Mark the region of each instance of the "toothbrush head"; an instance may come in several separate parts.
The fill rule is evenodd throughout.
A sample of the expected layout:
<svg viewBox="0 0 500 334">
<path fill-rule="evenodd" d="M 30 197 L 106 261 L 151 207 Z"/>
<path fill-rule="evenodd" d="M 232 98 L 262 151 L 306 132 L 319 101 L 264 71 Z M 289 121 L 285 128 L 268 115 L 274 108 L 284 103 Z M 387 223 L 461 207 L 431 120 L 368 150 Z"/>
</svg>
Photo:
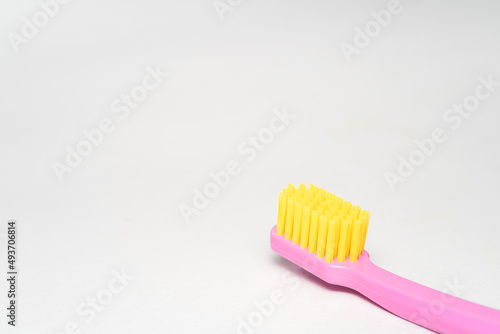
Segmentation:
<svg viewBox="0 0 500 334">
<path fill-rule="evenodd" d="M 303 183 L 297 188 L 289 184 L 279 195 L 278 223 L 275 230 L 275 234 L 298 246 L 326 262 L 331 263 L 334 259 L 338 262 L 342 263 L 347 259 L 352 262 L 356 262 L 364 250 L 370 216 L 369 212 L 328 192 L 311 184 L 308 189 Z"/>
</svg>

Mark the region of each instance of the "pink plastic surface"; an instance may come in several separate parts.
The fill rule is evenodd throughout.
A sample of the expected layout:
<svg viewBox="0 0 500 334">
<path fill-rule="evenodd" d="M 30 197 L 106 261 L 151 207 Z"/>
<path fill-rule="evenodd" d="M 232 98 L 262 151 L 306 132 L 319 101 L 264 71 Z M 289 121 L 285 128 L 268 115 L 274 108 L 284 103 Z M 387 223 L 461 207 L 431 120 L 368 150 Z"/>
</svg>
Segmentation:
<svg viewBox="0 0 500 334">
<path fill-rule="evenodd" d="M 325 281 L 329 283 L 346 287 L 356 290 L 390 312 L 402 318 L 439 333 L 462 334 L 470 333 L 477 334 L 500 334 L 500 311 L 464 300 L 424 286 L 398 276 L 376 266 L 370 261 L 368 252 L 364 251 L 356 262 L 346 261 L 342 263 L 335 261 L 329 263 L 281 236 L 276 235 L 276 225 L 271 231 L 271 246 L 273 250 L 287 259 Z"/>
</svg>

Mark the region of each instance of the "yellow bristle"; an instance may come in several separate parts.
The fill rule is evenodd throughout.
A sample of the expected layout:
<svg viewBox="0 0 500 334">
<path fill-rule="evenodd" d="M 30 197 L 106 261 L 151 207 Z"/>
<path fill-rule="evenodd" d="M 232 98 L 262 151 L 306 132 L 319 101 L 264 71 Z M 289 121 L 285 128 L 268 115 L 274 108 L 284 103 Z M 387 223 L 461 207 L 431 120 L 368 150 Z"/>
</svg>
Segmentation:
<svg viewBox="0 0 500 334">
<path fill-rule="evenodd" d="M 322 200 L 326 200 L 326 190 L 322 188 L 319 188 L 319 193 L 321 197 Z"/>
<path fill-rule="evenodd" d="M 331 263 L 337 254 L 338 248 L 338 244 L 340 228 L 340 221 L 338 217 L 335 217 L 335 219 L 330 219 L 328 225 L 328 231 L 326 251 L 325 260 L 326 261 Z"/>
<path fill-rule="evenodd" d="M 279 197 L 279 210 L 278 214 L 277 233 L 279 235 L 283 235 L 285 230 L 286 209 L 287 198 L 285 194 L 281 193 Z"/>
<path fill-rule="evenodd" d="M 308 206 L 304 206 L 302 213 L 301 233 L 300 242 L 300 247 L 302 248 L 306 248 L 308 247 L 309 239 L 309 235 L 311 216 L 311 210 L 309 206 L 308 204 Z"/>
<path fill-rule="evenodd" d="M 357 218 L 353 216 L 352 213 L 350 213 L 345 217 L 348 219 L 353 222 L 355 222 L 353 221 Z"/>
<path fill-rule="evenodd" d="M 293 236 L 292 241 L 294 244 L 298 244 L 300 240 L 301 227 L 302 217 L 302 210 L 303 206 L 301 202 L 296 202 L 295 206 L 294 217 Z"/>
<path fill-rule="evenodd" d="M 289 195 L 289 192 L 287 188 L 284 188 L 282 192 L 282 194 L 286 197 L 290 196 Z"/>
<path fill-rule="evenodd" d="M 334 249 L 335 238 L 334 233 L 334 221 L 330 220 L 328 224 L 328 228 L 327 243 L 326 248 L 325 261 L 330 263 L 333 261 L 334 255 L 333 253 Z"/>
<path fill-rule="evenodd" d="M 358 206 L 346 201 L 311 184 L 309 188 L 301 183 L 297 189 L 293 184 L 289 184 L 280 194 L 278 201 L 278 213 L 276 233 L 305 249 L 328 262 L 336 261 L 343 262 L 347 259 L 355 263 L 364 250 L 366 238 L 370 217 L 370 212 L 363 210 Z"/>
<path fill-rule="evenodd" d="M 355 219 L 359 217 L 360 211 L 361 210 L 359 206 L 355 205 L 352 207 L 351 214 Z"/>
<path fill-rule="evenodd" d="M 289 198 L 287 204 L 286 214 L 285 229 L 285 237 L 286 239 L 290 239 L 292 238 L 293 226 L 294 210 L 294 206 L 295 200 L 291 198 Z"/>
<path fill-rule="evenodd" d="M 339 214 L 342 218 L 346 218 L 349 214 L 350 212 L 348 211 L 344 208 L 340 210 Z"/>
<path fill-rule="evenodd" d="M 305 200 L 306 202 L 310 202 L 312 198 L 313 197 L 311 192 L 310 189 L 307 189 L 306 193 L 305 194 Z"/>
<path fill-rule="evenodd" d="M 361 242 L 362 237 L 361 233 L 362 233 L 361 227 L 362 223 L 362 219 L 356 219 L 353 224 L 353 228 L 352 235 L 350 251 L 349 259 L 354 262 L 356 261 L 359 255 L 359 250 Z"/>
<path fill-rule="evenodd" d="M 349 221 L 346 219 L 344 219 L 341 224 L 341 228 L 339 240 L 339 245 L 337 257 L 337 261 L 341 262 L 345 262 L 344 261 L 347 255 L 347 239 L 349 227 Z"/>
<path fill-rule="evenodd" d="M 336 197 L 334 200 L 334 207 L 339 210 L 341 210 L 342 209 L 343 199 L 339 197 Z"/>
<path fill-rule="evenodd" d="M 316 256 L 321 258 L 324 257 L 325 253 L 327 240 L 328 224 L 328 219 L 326 215 L 321 215 L 319 221 L 319 223 L 318 238 Z"/>
<path fill-rule="evenodd" d="M 333 222 L 333 236 L 334 240 L 333 247 L 333 255 L 334 259 L 336 257 L 338 253 L 339 243 L 340 234 L 341 226 L 341 221 L 339 217 L 334 217 Z"/>
<path fill-rule="evenodd" d="M 348 257 L 349 255 L 351 244 L 352 237 L 353 221 L 352 217 L 348 215 L 346 218 L 348 222 L 349 226 L 347 237 L 346 242 L 347 240 L 346 247 L 346 252 L 345 256 Z"/>
<path fill-rule="evenodd" d="M 366 218 L 366 222 L 363 226 L 363 232 L 361 245 L 361 249 L 360 253 L 364 250 L 366 238 L 368 228 L 371 215 L 371 214 L 369 211 Z"/>
<path fill-rule="evenodd" d="M 330 210 L 332 217 L 333 218 L 338 216 L 338 210 L 332 207 L 330 207 Z"/>
<path fill-rule="evenodd" d="M 365 238 L 366 234 L 367 221 L 367 217 L 365 216 L 361 216 L 360 214 L 361 226 L 360 228 L 361 232 L 361 237 L 360 242 L 358 246 L 358 257 L 363 251 L 363 239 Z"/>
<path fill-rule="evenodd" d="M 316 252 L 319 223 L 319 216 L 318 211 L 314 210 L 311 213 L 311 224 L 309 238 L 309 243 L 308 250 L 311 254 Z"/>
</svg>

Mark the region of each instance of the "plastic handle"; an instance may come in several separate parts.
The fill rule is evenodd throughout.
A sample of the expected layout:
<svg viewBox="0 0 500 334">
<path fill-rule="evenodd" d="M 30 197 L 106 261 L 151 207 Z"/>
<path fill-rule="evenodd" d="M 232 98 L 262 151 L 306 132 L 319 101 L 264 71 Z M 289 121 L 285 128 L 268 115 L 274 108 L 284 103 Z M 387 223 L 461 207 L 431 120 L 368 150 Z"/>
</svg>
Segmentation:
<svg viewBox="0 0 500 334">
<path fill-rule="evenodd" d="M 356 262 L 349 261 L 339 262 L 335 260 L 329 263 L 281 236 L 276 234 L 276 225 L 271 231 L 271 246 L 274 251 L 328 283 L 349 287 L 361 293 L 385 309 L 402 318 L 421 326 L 443 334 L 500 334 L 500 311 L 473 303 L 427 287 L 398 276 L 376 266 L 370 260 L 368 252 L 364 250 Z"/>
<path fill-rule="evenodd" d="M 361 293 L 389 311 L 401 317 L 418 325 L 440 333 L 461 334 L 487 334 L 500 334 L 500 311 L 458 298 L 440 291 L 434 290 L 391 273 L 375 265 L 369 261 L 365 261 L 361 270 L 363 274 L 353 287 Z"/>
</svg>

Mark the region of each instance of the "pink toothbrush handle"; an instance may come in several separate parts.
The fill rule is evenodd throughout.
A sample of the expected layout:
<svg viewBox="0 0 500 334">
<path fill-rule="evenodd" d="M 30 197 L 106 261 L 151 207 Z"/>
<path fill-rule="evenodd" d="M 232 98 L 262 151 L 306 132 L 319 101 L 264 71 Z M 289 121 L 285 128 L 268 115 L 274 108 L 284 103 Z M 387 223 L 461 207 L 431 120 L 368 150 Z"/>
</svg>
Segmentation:
<svg viewBox="0 0 500 334">
<path fill-rule="evenodd" d="M 329 263 L 281 236 L 276 235 L 276 225 L 271 231 L 271 246 L 274 251 L 328 283 L 348 287 L 361 293 L 387 310 L 400 317 L 418 325 L 443 334 L 500 334 L 500 311 L 473 303 L 421 285 L 398 276 L 376 266 L 370 261 L 369 253 L 364 250 L 356 262 L 349 261 L 339 262 L 335 260 Z"/>
<path fill-rule="evenodd" d="M 359 270 L 364 274 L 351 284 L 353 288 L 389 311 L 411 322 L 439 333 L 462 334 L 496 334 L 500 333 L 500 311 L 473 303 L 421 285 L 398 276 L 376 266 L 367 259 Z"/>
</svg>

